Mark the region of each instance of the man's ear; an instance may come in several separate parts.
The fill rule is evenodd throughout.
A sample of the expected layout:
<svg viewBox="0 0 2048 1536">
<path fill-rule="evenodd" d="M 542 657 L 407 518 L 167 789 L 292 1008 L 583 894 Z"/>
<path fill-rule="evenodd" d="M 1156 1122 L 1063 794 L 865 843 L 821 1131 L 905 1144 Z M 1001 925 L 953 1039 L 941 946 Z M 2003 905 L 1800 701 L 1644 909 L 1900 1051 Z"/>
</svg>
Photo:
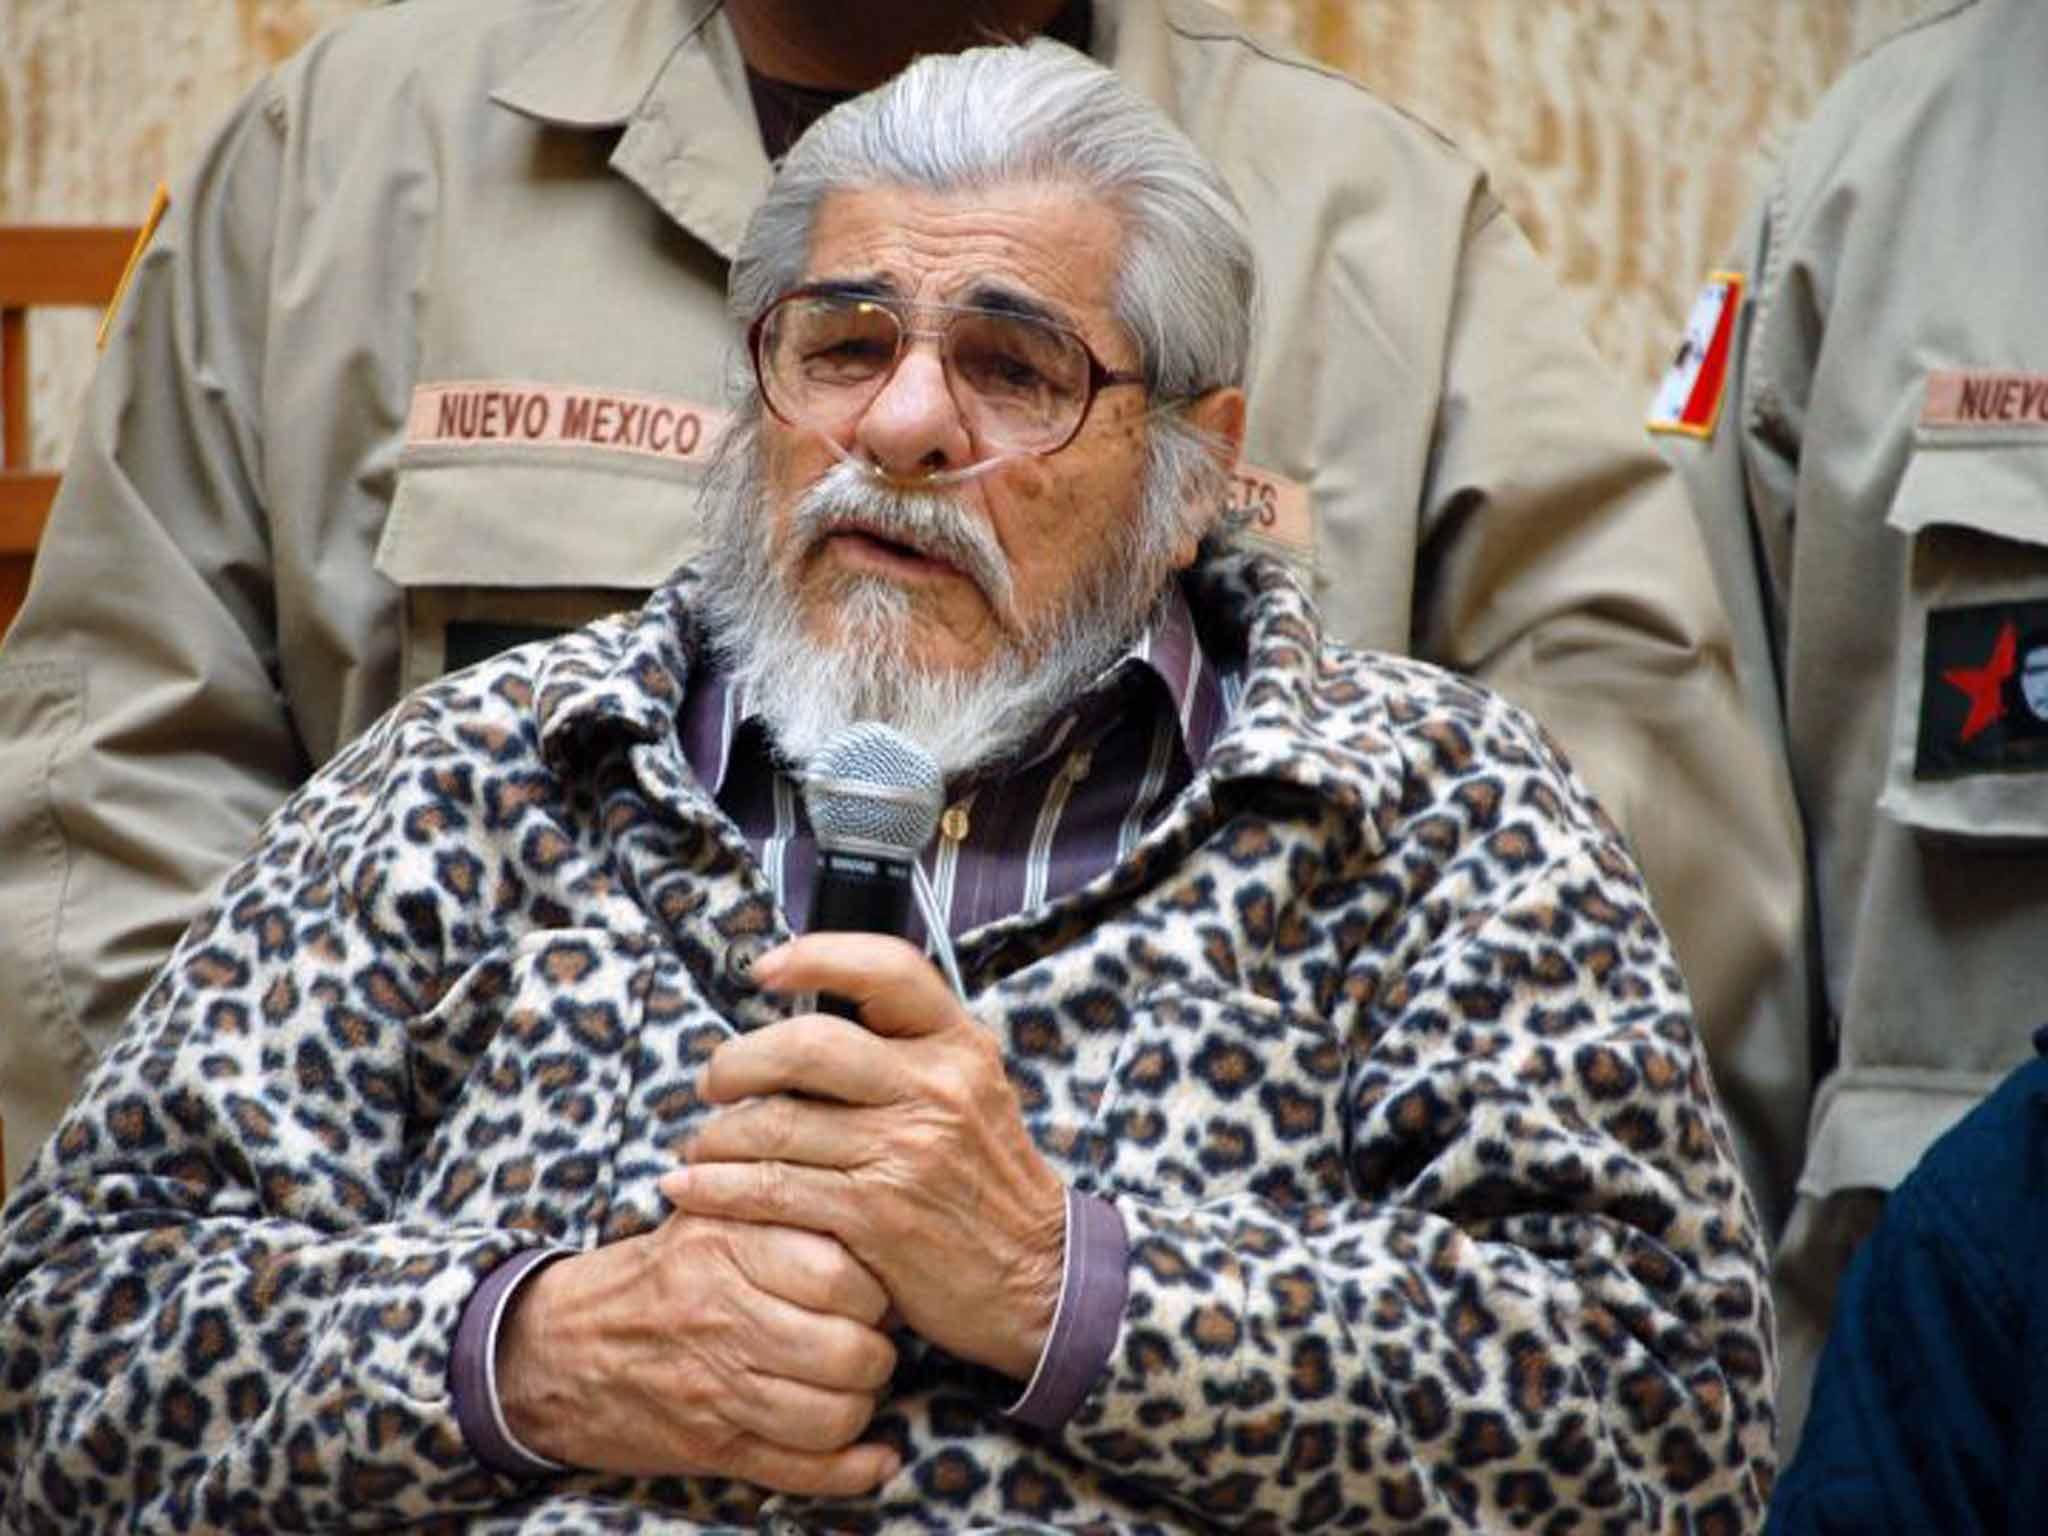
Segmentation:
<svg viewBox="0 0 2048 1536">
<path fill-rule="evenodd" d="M 1208 439 L 1219 475 L 1224 479 L 1227 497 L 1228 478 L 1238 462 L 1244 438 L 1247 406 L 1245 392 L 1237 387 L 1216 388 L 1185 406 L 1186 419 Z M 1188 530 L 1174 552 L 1174 570 L 1185 569 L 1193 563 L 1201 538 L 1213 530 L 1226 508 L 1221 499 L 1208 507 L 1190 507 L 1184 525 Z"/>
</svg>

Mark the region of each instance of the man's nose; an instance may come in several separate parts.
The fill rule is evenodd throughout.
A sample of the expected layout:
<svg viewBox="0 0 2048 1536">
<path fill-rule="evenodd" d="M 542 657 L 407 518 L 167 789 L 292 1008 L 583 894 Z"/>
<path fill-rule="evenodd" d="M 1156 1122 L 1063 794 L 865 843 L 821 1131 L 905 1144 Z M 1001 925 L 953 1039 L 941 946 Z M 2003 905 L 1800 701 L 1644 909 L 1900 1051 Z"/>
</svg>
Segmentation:
<svg viewBox="0 0 2048 1536">
<path fill-rule="evenodd" d="M 931 339 L 910 339 L 895 371 L 856 422 L 858 444 L 877 467 L 892 477 L 915 478 L 967 465 L 973 451 L 971 436 L 950 388 L 938 346 Z"/>
</svg>

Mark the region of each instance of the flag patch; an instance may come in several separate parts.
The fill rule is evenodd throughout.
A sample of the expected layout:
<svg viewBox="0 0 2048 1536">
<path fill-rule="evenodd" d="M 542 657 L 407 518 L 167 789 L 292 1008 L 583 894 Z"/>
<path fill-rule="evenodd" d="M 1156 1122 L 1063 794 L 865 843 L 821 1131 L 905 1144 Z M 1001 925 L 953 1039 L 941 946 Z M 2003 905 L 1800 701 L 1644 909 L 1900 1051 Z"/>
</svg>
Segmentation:
<svg viewBox="0 0 2048 1536">
<path fill-rule="evenodd" d="M 1928 616 L 1915 777 L 1924 780 L 1953 778 L 1982 773 L 2048 769 L 2048 601 L 1996 603 L 1930 611 Z"/>
<path fill-rule="evenodd" d="M 1647 426 L 1653 431 L 1710 438 L 1716 426 L 1729 373 L 1735 325 L 1746 282 L 1742 274 L 1726 271 L 1713 273 L 1697 297 L 1673 361 L 1652 403 Z"/>
<path fill-rule="evenodd" d="M 120 276 L 103 312 L 97 329 L 95 344 L 97 350 L 104 350 L 109 339 L 114 321 L 146 251 L 169 207 L 170 199 L 167 187 L 160 181 L 155 190 L 151 205 L 140 228 Z"/>
</svg>

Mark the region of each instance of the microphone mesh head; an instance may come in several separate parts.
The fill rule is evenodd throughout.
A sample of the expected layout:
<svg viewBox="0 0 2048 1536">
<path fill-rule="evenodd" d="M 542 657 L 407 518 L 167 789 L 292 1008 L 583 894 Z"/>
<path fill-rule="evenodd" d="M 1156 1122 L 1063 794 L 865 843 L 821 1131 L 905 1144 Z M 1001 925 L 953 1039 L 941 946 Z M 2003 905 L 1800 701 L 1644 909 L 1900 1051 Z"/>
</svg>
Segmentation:
<svg viewBox="0 0 2048 1536">
<path fill-rule="evenodd" d="M 806 809 L 820 842 L 859 841 L 900 848 L 913 858 L 931 841 L 944 805 L 943 777 L 933 756 L 893 728 L 877 722 L 858 722 L 833 736 L 808 764 L 803 787 Z"/>
</svg>

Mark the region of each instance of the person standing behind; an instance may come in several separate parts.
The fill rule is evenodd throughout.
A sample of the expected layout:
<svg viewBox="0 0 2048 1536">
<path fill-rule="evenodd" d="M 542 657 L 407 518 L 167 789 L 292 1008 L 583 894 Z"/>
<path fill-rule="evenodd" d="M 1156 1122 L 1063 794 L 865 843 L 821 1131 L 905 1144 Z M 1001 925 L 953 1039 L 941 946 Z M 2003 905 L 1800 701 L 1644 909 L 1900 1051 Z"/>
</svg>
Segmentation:
<svg viewBox="0 0 2048 1536">
<path fill-rule="evenodd" d="M 2048 617 L 2048 307 L 2040 303 L 2040 252 L 2048 248 L 2048 197 L 2040 189 L 2048 10 L 2028 0 L 1968 0 L 1898 34 L 1851 67 L 1824 100 L 1751 217 L 1732 271 L 1715 276 L 1688 331 L 1719 337 L 1703 364 L 1662 391 L 1653 418 L 1692 490 L 1730 607 L 1751 692 L 1783 743 L 1808 828 L 1821 974 L 1834 1059 L 1815 1097 L 1798 1203 L 1777 1262 L 1789 1452 L 1840 1274 L 1893 1184 L 2024 1055 L 2039 1017 L 2038 953 L 2048 911 L 2048 767 L 2009 686 L 2025 637 Z"/>
<path fill-rule="evenodd" d="M 2040 1277 L 2048 1260 L 2048 1061 L 2036 1057 L 2014 1071 L 1993 1095 L 1942 1136 L 1890 1197 L 1874 1233 L 1857 1251 L 1846 1272 L 1817 1374 L 1805 1434 L 1773 1497 L 1765 1536 L 2016 1536 L 2037 1530 L 2048 1501 L 2048 1367 Z"/>
<path fill-rule="evenodd" d="M 1721 1092 L 1768 1224 L 1788 1191 L 1806 1090 L 1795 823 L 1789 794 L 1736 696 L 1711 576 L 1676 483 L 1629 429 L 1627 401 L 1560 305 L 1556 285 L 1472 163 L 1350 80 L 1263 42 L 1195 0 L 885 0 L 417 0 L 366 12 L 317 40 L 251 94 L 177 193 L 117 316 L 22 617 L 0 655 L 0 845 L 23 854 L 0 862 L 0 987 L 15 1010 L 0 1036 L 0 1113 L 17 1170 L 215 881 L 289 791 L 413 685 L 505 646 L 632 604 L 699 546 L 692 497 L 716 439 L 725 370 L 724 268 L 789 139 L 833 99 L 886 78 L 914 55 L 1038 29 L 1083 47 L 1164 108 L 1216 164 L 1248 211 L 1267 290 L 1236 501 L 1262 545 L 1309 575 L 1336 639 L 1444 663 L 1504 691 L 1553 730 L 1631 837 L 1694 991 Z"/>
</svg>

